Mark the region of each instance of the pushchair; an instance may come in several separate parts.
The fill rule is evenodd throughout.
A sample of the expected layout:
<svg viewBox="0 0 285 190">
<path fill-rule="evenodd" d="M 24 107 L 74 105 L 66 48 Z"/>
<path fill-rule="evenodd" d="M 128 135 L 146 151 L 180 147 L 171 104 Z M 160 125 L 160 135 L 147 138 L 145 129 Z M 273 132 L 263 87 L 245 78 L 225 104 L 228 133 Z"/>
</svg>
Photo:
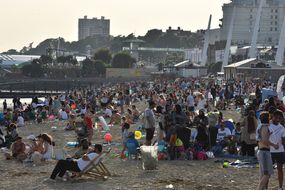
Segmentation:
<svg viewBox="0 0 285 190">
<path fill-rule="evenodd" d="M 86 142 L 88 135 L 87 126 L 82 122 L 76 122 L 75 124 L 76 128 L 75 130 L 77 137 L 77 147 L 81 147 L 85 140 Z"/>
</svg>

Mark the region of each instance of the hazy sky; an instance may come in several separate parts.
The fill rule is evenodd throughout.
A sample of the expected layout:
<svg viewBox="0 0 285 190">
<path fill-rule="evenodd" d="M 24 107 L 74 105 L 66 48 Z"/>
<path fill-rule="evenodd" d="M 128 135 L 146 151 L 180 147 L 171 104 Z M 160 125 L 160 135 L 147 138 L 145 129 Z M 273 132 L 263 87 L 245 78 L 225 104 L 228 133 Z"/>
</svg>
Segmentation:
<svg viewBox="0 0 285 190">
<path fill-rule="evenodd" d="M 34 42 L 34 46 L 45 39 L 50 38 L 62 37 L 69 41 L 75 41 L 78 37 L 78 18 L 82 18 L 86 15 L 90 18 L 104 16 L 111 20 L 111 35 L 126 35 L 132 33 L 136 35 L 144 35 L 148 29 L 156 28 L 165 30 L 169 25 L 176 29 L 179 25 L 182 29 L 195 31 L 198 29 L 206 28 L 209 15 L 213 14 L 212 24 L 212 28 L 218 27 L 219 19 L 222 18 L 222 5 L 230 0 L 136 0 L 0 0 L 0 52 L 13 48 L 20 49 L 29 43 Z"/>
</svg>

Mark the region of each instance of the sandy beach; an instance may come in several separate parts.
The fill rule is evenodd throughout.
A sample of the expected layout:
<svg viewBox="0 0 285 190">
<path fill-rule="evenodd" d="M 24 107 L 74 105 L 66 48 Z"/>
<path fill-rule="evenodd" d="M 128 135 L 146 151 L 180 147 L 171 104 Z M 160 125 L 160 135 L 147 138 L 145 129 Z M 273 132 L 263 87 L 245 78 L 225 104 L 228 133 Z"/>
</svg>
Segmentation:
<svg viewBox="0 0 285 190">
<path fill-rule="evenodd" d="M 205 161 L 182 161 L 178 160 L 172 161 L 159 161 L 158 166 L 158 170 L 152 171 L 144 171 L 140 160 L 121 160 L 120 155 L 122 149 L 121 142 L 121 130 L 119 126 L 112 126 L 111 133 L 113 137 L 113 143 L 111 152 L 103 161 L 112 174 L 110 178 L 104 181 L 99 179 L 85 178 L 74 181 L 58 181 L 54 183 L 44 181 L 49 177 L 56 163 L 56 160 L 43 162 L 39 165 L 28 165 L 15 161 L 5 160 L 3 153 L 0 154 L 0 189 L 10 190 L 20 189 L 31 190 L 78 189 L 106 189 L 110 190 L 131 189 L 179 189 L 196 190 L 204 189 L 211 190 L 215 189 L 220 190 L 246 189 L 248 190 L 256 188 L 259 176 L 258 168 L 223 168 L 221 163 L 215 163 L 219 158 L 210 159 Z M 25 138 L 31 134 L 35 135 L 46 132 L 52 135 L 56 144 L 55 149 L 61 149 L 70 141 L 76 141 L 76 136 L 74 131 L 65 131 L 64 128 L 67 122 L 54 120 L 48 120 L 40 124 L 33 122 L 27 122 L 25 127 L 18 129 L 20 136 Z M 93 143 L 104 143 L 104 133 L 101 132 L 101 129 L 94 129 L 94 134 Z M 270 182 L 270 187 L 277 187 L 277 176 L 276 171 Z M 237 116 L 235 112 L 228 111 L 227 118 Z M 132 125 L 130 131 L 134 131 L 137 125 Z M 68 152 L 73 149 L 68 148 L 64 148 Z M 56 130 L 52 129 L 52 126 L 57 126 Z M 141 139 L 142 144 L 145 139 Z"/>
</svg>

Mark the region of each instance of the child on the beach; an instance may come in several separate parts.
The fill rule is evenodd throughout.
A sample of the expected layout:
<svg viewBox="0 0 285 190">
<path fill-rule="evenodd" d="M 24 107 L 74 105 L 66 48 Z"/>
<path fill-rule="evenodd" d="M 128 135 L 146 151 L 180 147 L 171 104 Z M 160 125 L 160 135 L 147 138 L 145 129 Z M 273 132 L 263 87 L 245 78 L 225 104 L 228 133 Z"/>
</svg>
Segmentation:
<svg viewBox="0 0 285 190">
<path fill-rule="evenodd" d="M 122 122 L 121 126 L 122 130 L 122 140 L 124 145 L 127 140 L 128 136 L 128 131 L 130 127 L 129 123 L 127 122 L 125 117 L 122 117 Z"/>
</svg>

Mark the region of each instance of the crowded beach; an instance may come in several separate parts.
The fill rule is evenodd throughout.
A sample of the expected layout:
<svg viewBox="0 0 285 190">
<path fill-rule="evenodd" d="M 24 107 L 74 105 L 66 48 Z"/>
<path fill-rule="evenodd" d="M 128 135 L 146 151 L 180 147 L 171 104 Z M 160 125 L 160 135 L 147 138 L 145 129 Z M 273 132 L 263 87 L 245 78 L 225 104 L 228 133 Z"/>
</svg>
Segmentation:
<svg viewBox="0 0 285 190">
<path fill-rule="evenodd" d="M 34 97 L 29 105 L 21 102 L 21 97 L 15 97 L 11 106 L 4 99 L 0 116 L 1 129 L 0 133 L 1 159 L 0 164 L 1 172 L 0 187 L 4 189 L 76 189 L 80 188 L 89 189 L 220 189 L 282 189 L 283 183 L 283 164 L 285 160 L 285 156 L 283 144 L 285 135 L 283 114 L 285 107 L 281 99 L 276 92 L 276 85 L 266 81 L 258 84 L 238 81 L 218 86 L 214 81 L 207 81 L 197 78 L 186 79 L 180 78 L 175 80 L 167 79 L 159 79 L 151 81 L 135 81 L 116 84 L 103 84 L 95 89 L 75 89 L 57 96 L 43 97 Z"/>
</svg>

